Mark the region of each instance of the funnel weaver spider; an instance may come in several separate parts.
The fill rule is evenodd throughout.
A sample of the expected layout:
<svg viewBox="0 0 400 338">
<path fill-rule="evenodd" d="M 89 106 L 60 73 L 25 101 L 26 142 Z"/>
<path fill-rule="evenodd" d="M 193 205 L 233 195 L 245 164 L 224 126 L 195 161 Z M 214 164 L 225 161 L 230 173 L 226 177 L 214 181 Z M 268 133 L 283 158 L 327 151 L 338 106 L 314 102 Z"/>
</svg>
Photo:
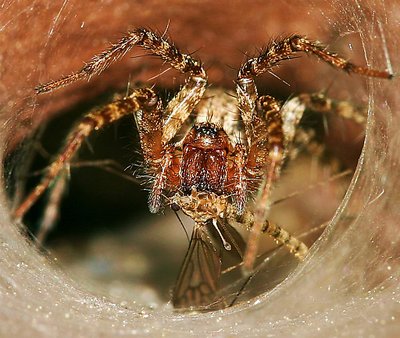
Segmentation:
<svg viewBox="0 0 400 338">
<path fill-rule="evenodd" d="M 149 51 L 177 70 L 187 75 L 186 82 L 178 93 L 165 105 L 152 88 L 135 88 L 127 95 L 86 115 L 70 133 L 64 147 L 50 166 L 40 182 L 28 195 L 14 212 L 15 219 L 22 219 L 28 210 L 68 165 L 85 139 L 92 133 L 128 114 L 135 115 L 147 175 L 152 177 L 148 204 L 151 213 L 157 213 L 166 204 L 174 210 L 181 210 L 195 221 L 195 225 L 187 254 L 171 299 L 175 308 L 199 309 L 216 304 L 220 307 L 225 306 L 217 296 L 218 284 L 221 272 L 221 250 L 237 251 L 243 261 L 243 271 L 251 271 L 257 252 L 259 235 L 267 234 L 286 247 L 301 260 L 307 255 L 308 247 L 279 226 L 267 220 L 271 188 L 279 178 L 282 166 L 287 158 L 295 138 L 298 125 L 304 111 L 308 109 L 324 112 L 340 113 L 329 98 L 304 94 L 293 98 L 284 105 L 271 96 L 258 94 L 254 80 L 283 61 L 292 59 L 295 54 L 302 52 L 313 55 L 337 69 L 366 76 L 391 79 L 392 73 L 360 67 L 330 52 L 320 43 L 298 35 L 293 35 L 273 42 L 257 57 L 249 59 L 241 65 L 236 81 L 236 103 L 231 95 L 217 89 L 207 89 L 207 76 L 202 64 L 191 56 L 183 53 L 165 38 L 150 30 L 141 28 L 131 31 L 105 51 L 95 56 L 78 72 L 38 86 L 36 90 L 37 95 L 47 93 L 76 81 L 97 75 L 123 56 L 135 45 Z M 245 227 L 250 233 L 245 252 L 240 247 L 231 228 L 239 225 Z M 196 112 L 194 124 L 182 139 L 174 142 L 175 137 L 193 112 Z M 350 105 L 346 115 L 352 115 Z M 256 195 L 254 204 L 249 198 Z"/>
</svg>

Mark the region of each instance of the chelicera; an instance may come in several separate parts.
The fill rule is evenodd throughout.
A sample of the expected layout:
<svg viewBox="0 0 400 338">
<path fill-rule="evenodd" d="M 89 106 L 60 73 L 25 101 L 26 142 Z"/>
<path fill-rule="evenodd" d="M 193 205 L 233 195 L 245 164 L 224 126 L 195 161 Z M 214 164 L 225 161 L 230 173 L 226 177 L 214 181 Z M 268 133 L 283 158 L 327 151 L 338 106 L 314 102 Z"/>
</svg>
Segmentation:
<svg viewBox="0 0 400 338">
<path fill-rule="evenodd" d="M 251 271 L 256 256 L 260 234 L 266 233 L 285 246 L 301 260 L 307 255 L 308 247 L 283 229 L 267 220 L 271 190 L 294 143 L 300 119 L 306 109 L 334 113 L 340 113 L 330 99 L 306 94 L 294 97 L 285 104 L 268 95 L 259 95 L 254 81 L 257 76 L 269 71 L 283 61 L 292 59 L 296 53 L 303 52 L 313 55 L 330 65 L 349 73 L 355 73 L 371 77 L 392 78 L 391 73 L 358 66 L 328 51 L 318 42 L 296 35 L 274 41 L 257 57 L 248 59 L 240 68 L 236 81 L 236 101 L 233 93 L 227 93 L 219 89 L 207 89 L 207 76 L 202 64 L 191 56 L 183 53 L 165 38 L 150 30 L 141 28 L 128 32 L 122 39 L 105 51 L 97 55 L 78 72 L 36 87 L 37 94 L 47 93 L 81 79 L 89 78 L 100 73 L 111 64 L 123 56 L 135 45 L 150 51 L 172 67 L 188 76 L 186 83 L 170 101 L 164 104 L 154 90 L 149 88 L 135 88 L 127 95 L 86 115 L 69 135 L 65 146 L 50 166 L 40 182 L 14 212 L 14 217 L 21 220 L 28 210 L 66 168 L 86 137 L 96 131 L 128 114 L 133 114 L 136 120 L 147 177 L 151 177 L 150 183 L 149 208 L 152 213 L 157 213 L 165 205 L 184 212 L 194 220 L 195 225 L 187 254 L 173 294 L 173 303 L 176 308 L 198 309 L 216 304 L 221 307 L 225 305 L 218 297 L 218 283 L 221 272 L 221 250 L 236 251 L 243 261 L 244 270 Z M 251 231 L 244 253 L 232 228 L 239 225 Z M 183 127 L 192 113 L 195 118 L 194 124 L 180 140 L 176 141 L 177 134 Z M 352 111 L 349 105 L 347 115 L 352 116 Z"/>
</svg>

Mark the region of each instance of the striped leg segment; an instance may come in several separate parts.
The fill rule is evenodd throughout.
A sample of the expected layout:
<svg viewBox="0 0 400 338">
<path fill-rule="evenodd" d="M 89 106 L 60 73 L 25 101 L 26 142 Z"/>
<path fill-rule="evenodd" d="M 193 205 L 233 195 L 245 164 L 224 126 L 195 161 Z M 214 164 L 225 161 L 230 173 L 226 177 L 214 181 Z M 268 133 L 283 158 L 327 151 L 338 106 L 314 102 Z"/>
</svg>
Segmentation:
<svg viewBox="0 0 400 338">
<path fill-rule="evenodd" d="M 82 79 L 89 79 L 93 76 L 101 73 L 113 63 L 119 60 L 129 51 L 134 47 L 137 46 L 149 51 L 159 57 L 173 68 L 189 76 L 186 83 L 178 93 L 168 104 L 166 108 L 162 139 L 163 144 L 167 144 L 175 135 L 196 105 L 198 104 L 204 94 L 207 83 L 207 76 L 202 64 L 187 54 L 183 53 L 172 43 L 162 36 L 148 29 L 143 28 L 139 28 L 129 32 L 116 43 L 111 45 L 107 50 L 94 56 L 82 69 L 75 73 L 66 76 L 58 80 L 39 85 L 36 89 L 37 94 L 47 93 Z"/>
<path fill-rule="evenodd" d="M 41 181 L 29 194 L 18 208 L 14 212 L 15 219 L 21 219 L 42 194 L 43 194 L 52 182 L 57 178 L 60 173 L 70 162 L 73 157 L 79 149 L 83 141 L 94 131 L 96 131 L 128 114 L 142 110 L 146 112 L 152 112 L 159 109 L 161 103 L 157 97 L 151 89 L 137 89 L 130 95 L 107 105 L 100 109 L 87 114 L 75 128 L 70 132 L 65 145 L 58 156 L 50 166 Z"/>
<path fill-rule="evenodd" d="M 135 46 L 139 46 L 153 53 L 169 64 L 174 68 L 183 73 L 189 73 L 194 76 L 206 77 L 205 72 L 201 64 L 190 56 L 182 53 L 172 44 L 162 37 L 150 30 L 143 28 L 139 28 L 129 32 L 116 43 L 111 45 L 108 49 L 96 55 L 82 68 L 77 72 L 66 76 L 60 79 L 36 86 L 36 93 L 41 94 L 52 91 L 82 79 L 89 79 L 93 76 L 101 73 L 112 64 L 120 59 Z"/>
<path fill-rule="evenodd" d="M 248 137 L 249 149 L 246 166 L 248 178 L 256 182 L 262 178 L 261 182 L 258 187 L 258 195 L 254 210 L 254 223 L 251 230 L 244 258 L 244 270 L 251 271 L 258 251 L 258 242 L 262 227 L 268 215 L 269 207 L 269 201 L 273 183 L 279 177 L 285 154 L 285 146 L 284 123 L 280 112 L 281 108 L 280 103 L 270 96 L 260 96 L 255 103 L 255 113 L 252 115 L 251 122 L 246 133 Z"/>
<path fill-rule="evenodd" d="M 294 237 L 287 231 L 276 224 L 272 223 L 267 220 L 261 230 L 261 232 L 267 234 L 276 240 L 278 244 L 285 245 L 298 259 L 303 260 L 308 253 L 308 249 L 306 245 L 302 242 Z"/>
<path fill-rule="evenodd" d="M 274 41 L 257 57 L 247 60 L 241 67 L 238 73 L 236 90 L 238 98 L 239 107 L 246 131 L 247 141 L 250 147 L 254 142 L 253 130 L 255 129 L 253 121 L 257 115 L 258 95 L 254 79 L 277 66 L 283 61 L 292 59 L 299 51 L 315 56 L 334 67 L 349 73 L 354 73 L 370 77 L 391 79 L 394 75 L 386 71 L 381 71 L 355 65 L 334 53 L 328 51 L 325 46 L 316 41 L 312 41 L 302 36 L 294 35 L 280 40 Z M 285 147 L 293 140 L 294 134 L 293 129 L 291 137 L 284 133 L 288 127 L 292 129 L 290 125 L 290 120 L 283 116 L 279 119 L 274 116 L 279 114 L 279 110 L 275 109 L 272 113 L 273 118 L 270 123 L 265 118 L 266 127 L 264 133 L 271 132 L 268 128 L 272 127 L 273 131 L 278 137 L 274 135 L 266 139 L 271 143 L 267 146 L 268 152 L 264 166 L 265 177 L 260 185 L 258 197 L 255 206 L 255 218 L 244 258 L 244 271 L 250 271 L 253 266 L 257 251 L 259 234 L 267 217 L 269 208 L 268 201 L 273 180 L 278 177 L 281 165 L 286 151 Z M 259 148 L 265 146 L 265 142 L 254 146 Z"/>
<path fill-rule="evenodd" d="M 287 231 L 281 227 L 267 220 L 263 222 L 263 223 L 259 233 L 262 234 L 266 234 L 270 236 L 277 241 L 278 244 L 283 245 L 289 249 L 298 259 L 303 260 L 308 253 L 308 249 L 306 245 L 301 241 L 293 236 Z M 238 224 L 244 227 L 248 230 L 252 230 L 254 226 L 256 217 L 255 213 L 248 210 L 247 209 L 243 215 L 238 215 L 234 207 L 229 205 L 226 210 L 226 217 L 229 224 L 233 227 Z"/>
</svg>

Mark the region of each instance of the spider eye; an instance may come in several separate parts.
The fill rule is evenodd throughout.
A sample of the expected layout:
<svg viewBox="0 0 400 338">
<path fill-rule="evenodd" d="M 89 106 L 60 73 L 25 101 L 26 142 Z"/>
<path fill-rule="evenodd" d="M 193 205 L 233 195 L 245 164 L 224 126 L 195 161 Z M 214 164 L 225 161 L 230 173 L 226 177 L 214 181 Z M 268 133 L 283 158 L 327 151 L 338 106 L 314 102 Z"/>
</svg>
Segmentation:
<svg viewBox="0 0 400 338">
<path fill-rule="evenodd" d="M 213 125 L 209 124 L 203 124 L 201 125 L 197 125 L 194 127 L 196 132 L 198 135 L 199 136 L 216 137 L 218 133 L 218 129 Z"/>
</svg>

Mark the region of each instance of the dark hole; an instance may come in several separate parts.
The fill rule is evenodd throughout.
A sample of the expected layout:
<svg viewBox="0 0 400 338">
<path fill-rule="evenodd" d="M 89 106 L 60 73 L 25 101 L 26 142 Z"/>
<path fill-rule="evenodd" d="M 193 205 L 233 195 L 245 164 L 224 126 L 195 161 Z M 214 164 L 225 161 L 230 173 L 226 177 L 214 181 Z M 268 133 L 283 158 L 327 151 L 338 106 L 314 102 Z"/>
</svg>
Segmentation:
<svg viewBox="0 0 400 338">
<path fill-rule="evenodd" d="M 72 162 L 66 191 L 60 205 L 59 218 L 54 227 L 47 235 L 44 245 L 45 250 L 56 256 L 61 264 L 73 264 L 74 261 L 87 260 L 89 266 L 100 281 L 109 281 L 114 278 L 122 283 L 136 284 L 139 280 L 152 286 L 160 293 L 160 297 L 166 301 L 170 299 L 170 290 L 175 280 L 187 243 L 185 235 L 176 218 L 168 217 L 169 227 L 182 237 L 181 244 L 176 247 L 183 252 L 176 254 L 174 245 L 169 245 L 168 240 L 162 241 L 161 235 L 152 240 L 154 233 L 149 217 L 160 223 L 167 216 L 161 215 L 150 216 L 147 205 L 148 193 L 137 177 L 140 168 L 143 167 L 138 136 L 133 116 L 127 116 L 113 124 L 93 133 L 83 145 Z M 93 100 L 85 101 L 65 111 L 61 112 L 31 139 L 26 141 L 17 151 L 8 155 L 4 163 L 7 176 L 7 190 L 11 197 L 21 188 L 26 195 L 38 183 L 44 170 L 55 157 L 63 146 L 68 133 L 84 114 L 111 101 L 115 93 L 105 93 Z M 48 190 L 32 207 L 23 219 L 27 235 L 33 239 L 41 223 L 44 210 L 48 202 Z M 127 268 L 129 257 L 110 256 L 110 252 L 124 246 L 133 251 L 131 256 L 146 257 L 145 262 L 138 261 L 139 270 L 144 270 L 139 279 L 135 266 Z M 101 239 L 110 237 L 110 246 L 105 245 L 102 249 L 89 249 L 100 245 Z M 100 261 L 105 262 L 102 268 L 96 267 Z M 147 267 L 142 266 L 147 261 L 152 262 Z M 113 169 L 112 174 L 107 170 L 108 166 Z"/>
<path fill-rule="evenodd" d="M 133 117 L 128 116 L 96 133 L 85 142 L 71 166 L 71 177 L 68 182 L 68 189 L 61 203 L 60 218 L 55 227 L 49 234 L 45 244 L 52 254 L 60 257 L 59 261 L 73 266 L 74 262 L 88 261 L 87 265 L 95 279 L 106 284 L 116 280 L 125 285 L 145 284 L 151 286 L 163 301 L 168 301 L 188 244 L 183 231 L 180 227 L 178 219 L 167 215 L 150 216 L 147 204 L 148 194 L 144 187 L 129 180 L 134 176 L 135 168 L 140 167 L 141 160 L 138 135 Z M 39 139 L 27 141 L 27 145 L 7 158 L 5 164 L 5 173 L 11 173 L 8 182 L 8 190 L 11 197 L 16 191 L 16 187 L 21 187 L 20 183 L 26 181 L 26 191 L 30 191 L 38 181 L 40 176 L 33 176 L 32 173 L 43 170 L 60 149 L 68 132 L 81 116 L 93 109 L 111 101 L 114 93 L 106 93 L 93 100 L 83 102 L 67 111 L 60 113 L 58 117 L 49 122 Z M 241 293 L 239 300 L 248 299 L 266 290 L 271 289 L 286 277 L 297 262 L 295 258 L 283 249 L 279 249 L 278 253 L 261 265 L 257 274 L 248 281 L 240 275 L 240 268 L 235 269 L 232 277 L 228 273 L 222 276 L 222 280 L 227 280 L 221 294 L 228 294 L 231 301 L 235 301 L 236 294 Z M 32 208 L 26 216 L 24 222 L 32 234 L 36 233 L 46 204 L 46 197 L 42 197 Z M 312 127 L 318 130 L 318 138 L 323 139 L 323 122 L 320 116 L 309 116 L 302 121 L 306 127 Z M 105 171 L 104 160 L 111 160 L 117 163 L 117 174 Z M 323 230 L 308 236 L 306 241 L 309 246 Z M 276 246 L 270 239 L 264 239 L 272 245 L 267 246 L 266 251 L 272 252 Z M 98 245 L 98 237 L 108 239 L 110 244 Z M 289 164 L 287 171 L 288 175 L 299 175 Z M 325 220 L 316 219 L 312 226 L 316 226 Z M 45 149 L 49 156 L 40 153 L 39 148 Z M 259 258 L 260 264 L 270 254 Z M 167 94 L 164 101 L 169 98 L 174 94 Z M 94 164 L 82 166 L 89 161 Z M 161 223 L 159 229 L 154 223 Z M 98 249 L 90 251 L 93 246 Z M 159 90 L 160 94 L 166 90 Z"/>
</svg>

